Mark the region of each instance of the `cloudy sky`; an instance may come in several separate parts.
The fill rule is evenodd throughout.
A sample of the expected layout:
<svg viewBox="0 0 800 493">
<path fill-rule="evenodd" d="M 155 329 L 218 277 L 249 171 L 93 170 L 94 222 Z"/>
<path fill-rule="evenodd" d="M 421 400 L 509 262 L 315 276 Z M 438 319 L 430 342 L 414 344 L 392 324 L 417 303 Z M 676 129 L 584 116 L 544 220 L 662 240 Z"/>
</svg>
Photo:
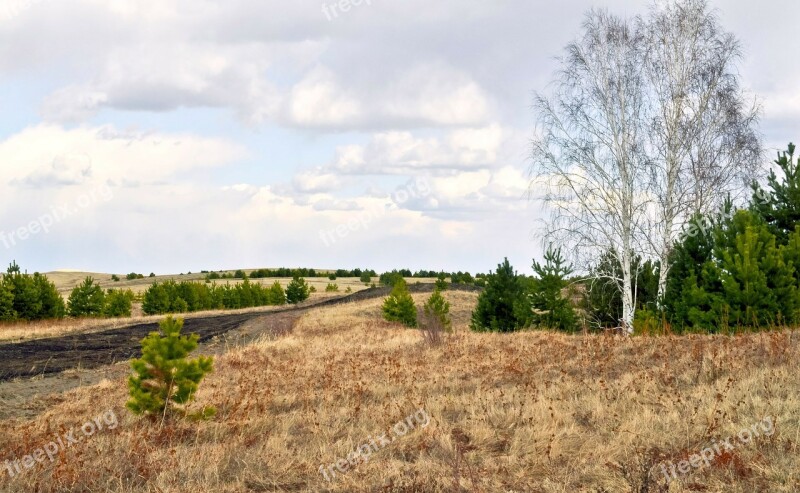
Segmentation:
<svg viewBox="0 0 800 493">
<path fill-rule="evenodd" d="M 362 267 L 488 271 L 506 255 L 520 271 L 530 272 L 531 258 L 539 255 L 541 206 L 527 197 L 528 142 L 533 132 L 532 91 L 545 91 L 563 46 L 578 34 L 584 11 L 597 5 L 628 16 L 644 11 L 646 2 L 614 0 L 370 0 L 344 11 L 332 0 L 0 0 L 0 262 L 15 260 L 29 270 L 75 269 L 112 272 L 138 271 L 163 273 L 257 266 Z M 800 43 L 789 20 L 800 18 L 800 4 L 794 0 L 765 1 L 717 0 L 722 22 L 741 39 L 746 56 L 740 67 L 744 83 L 764 104 L 762 131 L 770 148 L 800 137 L 800 74 L 796 60 Z"/>
</svg>

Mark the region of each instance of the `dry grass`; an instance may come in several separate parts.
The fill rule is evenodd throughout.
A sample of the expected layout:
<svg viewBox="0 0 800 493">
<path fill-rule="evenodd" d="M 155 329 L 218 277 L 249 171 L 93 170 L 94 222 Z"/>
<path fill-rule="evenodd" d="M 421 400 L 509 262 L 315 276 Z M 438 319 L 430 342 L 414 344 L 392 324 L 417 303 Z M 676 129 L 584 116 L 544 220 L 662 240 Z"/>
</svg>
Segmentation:
<svg viewBox="0 0 800 493">
<path fill-rule="evenodd" d="M 438 347 L 427 347 L 419 332 L 380 321 L 380 300 L 316 310 L 303 317 L 288 337 L 261 341 L 222 356 L 198 395 L 198 404 L 217 406 L 218 416 L 208 424 L 174 423 L 158 430 L 123 410 L 126 392 L 122 379 L 68 393 L 45 414 L 32 421 L 0 421 L 0 459 L 21 457 L 51 440 L 60 430 L 77 426 L 113 407 L 122 422 L 115 431 L 104 432 L 65 452 L 52 464 L 38 465 L 13 480 L 0 468 L 0 491 L 7 492 L 232 492 L 267 491 L 402 492 L 635 492 L 680 491 L 787 492 L 800 490 L 800 387 L 796 367 L 800 354 L 800 334 L 788 332 L 726 337 L 617 338 L 528 332 L 509 335 L 469 333 L 467 325 L 475 294 L 447 292 L 456 333 Z M 774 420 L 776 433 L 740 447 L 667 487 L 657 464 L 662 460 L 681 461 L 718 438 L 725 438 L 769 416 Z M 330 464 L 422 407 L 432 419 L 430 425 L 399 439 L 330 484 L 319 473 L 320 466 Z"/>
<path fill-rule="evenodd" d="M 121 281 L 112 281 L 112 273 L 102 273 L 62 271 L 44 273 L 56 286 L 60 293 L 66 298 L 74 287 L 80 284 L 87 277 L 92 277 L 102 288 L 130 289 L 135 293 L 142 293 L 154 282 L 164 282 L 170 280 L 178 282 L 185 281 L 204 282 L 206 274 L 200 273 L 160 275 L 152 278 L 148 277 L 141 279 L 127 280 L 124 274 L 117 274 Z M 357 278 L 340 278 L 331 282 L 326 275 L 320 274 L 320 277 L 308 277 L 304 279 L 318 290 L 323 291 L 329 282 L 337 283 L 342 292 L 349 287 L 354 290 L 364 289 L 364 284 Z M 292 280 L 288 278 L 265 278 L 261 279 L 249 279 L 253 283 L 259 283 L 266 286 L 271 286 L 277 279 L 284 287 Z M 226 283 L 234 284 L 242 281 L 235 279 L 219 279 L 215 281 L 219 285 Z M 415 278 L 410 282 L 417 282 L 430 283 L 435 282 L 435 278 Z M 243 269 L 248 274 L 257 269 L 253 268 Z M 235 270 L 230 270 L 223 273 L 234 274 Z M 373 282 L 378 283 L 378 277 L 373 277 Z M 319 274 L 325 270 L 318 270 Z"/>
</svg>

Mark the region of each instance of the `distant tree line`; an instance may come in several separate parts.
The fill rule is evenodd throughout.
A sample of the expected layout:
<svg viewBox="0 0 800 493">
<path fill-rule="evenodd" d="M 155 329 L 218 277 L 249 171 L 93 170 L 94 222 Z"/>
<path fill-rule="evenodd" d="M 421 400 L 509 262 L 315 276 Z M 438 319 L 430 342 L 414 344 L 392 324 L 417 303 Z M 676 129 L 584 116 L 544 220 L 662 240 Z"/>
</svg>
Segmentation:
<svg viewBox="0 0 800 493">
<path fill-rule="evenodd" d="M 144 313 L 149 315 L 160 314 L 193 312 L 205 310 L 238 309 L 254 307 L 283 305 L 287 303 L 296 304 L 308 299 L 311 291 L 306 281 L 300 277 L 295 277 L 284 290 L 277 280 L 269 288 L 249 281 L 249 277 L 245 276 L 243 282 L 232 285 L 227 284 L 219 285 L 185 281 L 177 282 L 169 280 L 162 283 L 156 282 L 145 291 L 142 306 Z"/>
<path fill-rule="evenodd" d="M 442 271 L 420 271 L 412 273 L 409 269 L 396 269 L 389 272 L 382 273 L 379 278 L 379 282 L 383 285 L 393 287 L 400 280 L 407 278 L 435 278 L 442 282 L 449 278 L 452 284 L 472 284 L 480 286 L 485 286 L 485 274 L 478 274 L 474 277 L 468 272 L 459 272 L 450 273 Z"/>
<path fill-rule="evenodd" d="M 71 317 L 121 317 L 130 316 L 134 294 L 129 290 L 119 290 L 111 289 L 105 292 L 90 276 L 73 289 L 66 303 L 52 282 L 44 275 L 37 273 L 31 275 L 22 272 L 19 266 L 13 261 L 0 282 L 0 321 L 30 321 L 63 318 L 67 315 Z"/>
<path fill-rule="evenodd" d="M 271 287 L 265 287 L 259 284 L 253 284 L 246 277 L 243 282 L 233 285 L 209 285 L 196 282 L 186 281 L 177 282 L 169 280 L 162 283 L 156 282 L 145 291 L 142 308 L 145 314 L 151 315 L 158 314 L 194 312 L 205 310 L 234 309 L 273 305 L 281 305 L 286 304 L 286 295 L 279 282 L 275 282 Z"/>
</svg>

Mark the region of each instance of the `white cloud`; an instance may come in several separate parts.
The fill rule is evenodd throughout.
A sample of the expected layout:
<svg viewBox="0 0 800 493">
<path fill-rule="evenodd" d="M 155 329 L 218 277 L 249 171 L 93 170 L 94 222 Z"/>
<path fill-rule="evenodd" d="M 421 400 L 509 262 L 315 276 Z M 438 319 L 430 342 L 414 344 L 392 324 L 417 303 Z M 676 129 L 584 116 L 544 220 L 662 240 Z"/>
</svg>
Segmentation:
<svg viewBox="0 0 800 493">
<path fill-rule="evenodd" d="M 0 142 L 0 187 L 6 188 L 15 184 L 39 187 L 109 182 L 118 184 L 135 182 L 154 183 L 198 170 L 231 164 L 248 156 L 246 149 L 223 139 L 197 137 L 190 134 L 174 134 L 122 132 L 111 126 L 91 127 L 80 127 L 68 130 L 56 125 L 41 124 L 23 130 Z"/>
<path fill-rule="evenodd" d="M 299 173 L 293 178 L 293 185 L 295 190 L 304 193 L 330 192 L 342 186 L 342 179 L 336 174 L 328 172 L 321 168 L 316 169 Z"/>
<path fill-rule="evenodd" d="M 374 135 L 368 144 L 340 146 L 337 150 L 337 154 L 329 169 L 340 173 L 351 174 L 406 174 L 419 172 L 425 170 L 469 170 L 493 168 L 507 164 L 516 164 L 520 161 L 509 149 L 524 150 L 523 140 L 519 131 L 501 128 L 499 124 L 492 124 L 485 127 L 454 130 L 441 137 L 420 138 L 408 131 L 379 133 Z"/>
</svg>

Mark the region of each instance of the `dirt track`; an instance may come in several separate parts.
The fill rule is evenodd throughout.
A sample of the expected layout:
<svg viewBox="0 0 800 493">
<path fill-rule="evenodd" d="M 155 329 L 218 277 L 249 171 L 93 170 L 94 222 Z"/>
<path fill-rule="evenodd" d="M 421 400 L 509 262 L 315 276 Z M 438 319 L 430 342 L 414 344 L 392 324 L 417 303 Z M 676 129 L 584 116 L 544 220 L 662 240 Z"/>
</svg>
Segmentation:
<svg viewBox="0 0 800 493">
<path fill-rule="evenodd" d="M 0 381 L 21 377 L 28 377 L 59 372 L 75 368 L 95 368 L 134 358 L 140 355 L 141 340 L 159 327 L 156 323 L 146 323 L 117 328 L 104 331 L 0 345 Z M 376 288 L 362 291 L 346 296 L 300 306 L 266 312 L 256 312 L 185 319 L 184 333 L 197 333 L 203 343 L 241 326 L 252 319 L 261 318 L 266 324 L 275 326 L 274 330 L 281 332 L 308 309 L 387 296 L 389 288 Z M 432 284 L 408 286 L 412 292 L 430 292 L 433 288 Z M 475 290 L 473 286 L 459 286 L 455 289 Z"/>
</svg>

